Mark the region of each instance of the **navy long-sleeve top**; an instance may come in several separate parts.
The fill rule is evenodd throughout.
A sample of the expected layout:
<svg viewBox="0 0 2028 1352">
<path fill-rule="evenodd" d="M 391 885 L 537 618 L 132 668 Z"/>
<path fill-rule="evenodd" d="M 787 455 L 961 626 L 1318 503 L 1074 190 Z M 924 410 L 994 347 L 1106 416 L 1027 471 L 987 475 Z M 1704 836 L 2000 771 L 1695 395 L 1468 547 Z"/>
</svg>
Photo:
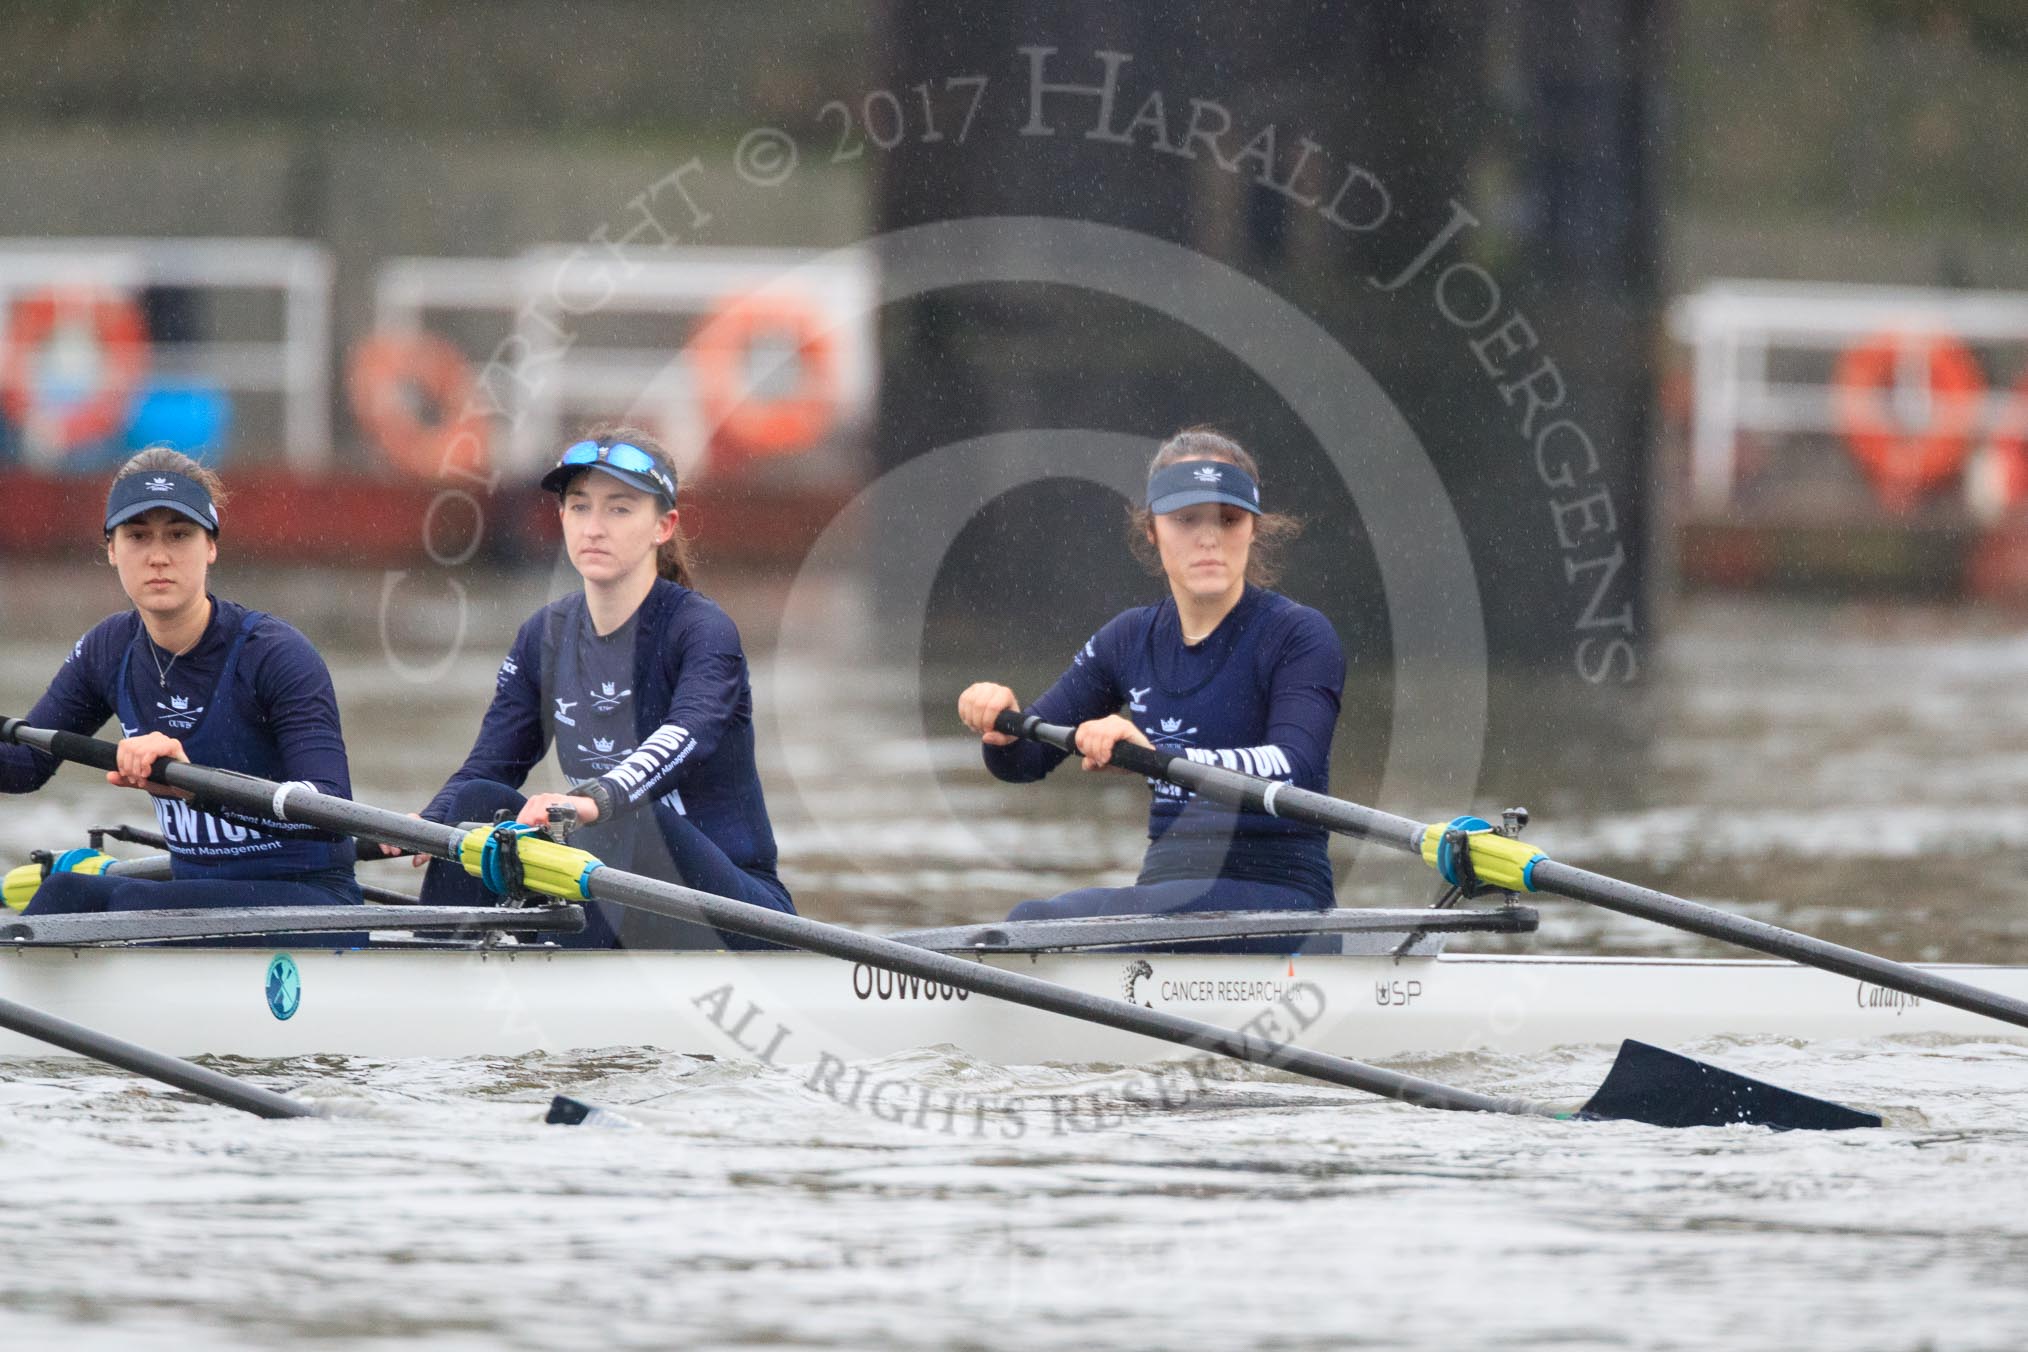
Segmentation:
<svg viewBox="0 0 2028 1352">
<path fill-rule="evenodd" d="M 1117 712 L 1128 718 L 1161 750 L 1327 793 L 1330 752 L 1346 674 L 1345 654 L 1334 630 L 1322 613 L 1270 591 L 1249 585 L 1238 604 L 1204 641 L 1185 644 L 1174 599 L 1120 613 L 1087 642 L 1064 673 L 1028 710 L 1048 722 L 1072 726 Z M 1165 782 L 1150 781 L 1153 794 L 1141 883 L 1222 877 L 1300 887 L 1328 906 L 1334 897 L 1324 830 L 1318 827 L 1217 804 Z M 1041 779 L 1068 754 L 1040 743 L 1021 741 L 984 750 L 987 768 L 1010 783 Z"/>
<path fill-rule="evenodd" d="M 753 705 L 746 661 L 735 623 L 718 605 L 695 591 L 659 578 L 633 617 L 610 635 L 597 635 L 582 592 L 575 592 L 543 608 L 522 625 L 496 677 L 496 692 L 468 757 L 421 815 L 446 822 L 456 790 L 467 781 L 487 779 L 518 788 L 554 742 L 564 771 L 576 782 L 597 778 L 607 788 L 612 813 L 578 841 L 588 847 L 655 802 L 685 815 L 741 869 L 773 877 L 778 857 L 754 755 Z"/>
<path fill-rule="evenodd" d="M 31 725 L 91 735 L 118 715 L 125 737 L 155 731 L 180 740 L 191 760 L 269 778 L 307 783 L 321 793 L 350 798 L 349 768 L 332 681 L 323 659 L 301 633 L 285 622 L 213 596 L 210 620 L 197 643 L 178 657 L 156 647 L 135 610 L 106 618 L 80 639 L 26 719 Z M 326 868 L 351 871 L 350 843 L 311 827 L 228 810 L 200 811 L 175 799 L 157 799 L 156 804 L 179 876 L 279 876 Z M 41 787 L 58 770 L 58 760 L 30 748 L 0 745 L 0 793 L 29 793 Z"/>
</svg>

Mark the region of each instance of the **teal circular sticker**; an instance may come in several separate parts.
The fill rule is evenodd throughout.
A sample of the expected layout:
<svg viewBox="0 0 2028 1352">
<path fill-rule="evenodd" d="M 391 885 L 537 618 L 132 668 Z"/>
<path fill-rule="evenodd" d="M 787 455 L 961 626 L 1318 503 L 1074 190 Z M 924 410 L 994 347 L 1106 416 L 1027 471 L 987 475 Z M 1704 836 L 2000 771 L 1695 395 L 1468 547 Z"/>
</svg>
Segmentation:
<svg viewBox="0 0 2028 1352">
<path fill-rule="evenodd" d="M 271 959 L 266 972 L 265 990 L 268 1006 L 276 1020 L 287 1020 L 296 1013 L 301 1001 L 301 979 L 299 970 L 291 955 L 277 954 Z"/>
</svg>

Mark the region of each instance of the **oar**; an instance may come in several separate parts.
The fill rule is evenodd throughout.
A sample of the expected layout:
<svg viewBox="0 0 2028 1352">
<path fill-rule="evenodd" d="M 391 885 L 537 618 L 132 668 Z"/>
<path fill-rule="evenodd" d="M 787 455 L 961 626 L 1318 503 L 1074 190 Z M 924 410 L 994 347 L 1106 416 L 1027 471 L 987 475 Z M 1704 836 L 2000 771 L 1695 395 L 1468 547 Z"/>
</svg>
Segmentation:
<svg viewBox="0 0 2028 1352">
<path fill-rule="evenodd" d="M 0 999 L 0 1026 L 10 1030 L 187 1091 L 217 1103 L 266 1118 L 294 1118 L 320 1115 L 317 1107 L 251 1083 L 108 1035 L 11 1000 Z"/>
<path fill-rule="evenodd" d="M 1276 781 L 1123 742 L 1115 743 L 1110 763 L 1135 773 L 1166 781 L 1216 801 L 1366 839 L 1422 857 L 1454 884 L 1462 879 L 1461 867 L 1489 886 L 1561 896 L 1719 940 L 2028 1028 L 2028 1002 L 1837 944 L 1552 860 L 1533 846 L 1495 833 L 1478 818 L 1461 818 L 1451 823 L 1426 824 Z M 1035 716 L 1006 711 L 996 719 L 996 730 L 1076 753 L 1073 729 L 1043 722 Z M 1449 836 L 1461 823 L 1466 847 L 1462 860 Z"/>
<path fill-rule="evenodd" d="M 952 987 L 1426 1107 L 1553 1117 L 1573 1116 L 1529 1100 L 1480 1094 L 1282 1042 L 1267 1033 L 1276 1020 L 1273 1007 L 1245 1028 L 1232 1030 L 1072 989 L 1033 977 L 606 867 L 586 853 L 533 834 L 443 825 L 316 792 L 302 784 L 279 784 L 246 775 L 161 758 L 151 777 L 216 805 L 398 846 L 457 862 L 490 885 L 517 873 L 527 889 L 568 898 L 606 901 L 948 985 Z M 1711 1101 L 1726 1121 L 1750 1121 L 1778 1127 L 1826 1125 L 1820 1112 L 1798 1112 L 1790 1099 L 1838 1114 L 1850 1111 L 1769 1088 L 1690 1062 L 1697 1069 L 1684 1080 L 1683 1093 Z M 112 769 L 117 749 L 110 743 L 68 732 L 54 732 L 0 719 L 0 740 L 27 745 L 59 758 Z M 1633 1105 L 1626 1116 L 1640 1121 L 1645 1099 L 1639 1093 L 1614 1095 L 1610 1102 Z M 1679 1125 L 1683 1115 L 1674 1108 L 1668 1114 L 1650 1114 L 1662 1125 Z M 1654 1072 L 1644 1065 L 1629 1072 L 1645 1086 L 1654 1084 Z M 1837 1125 L 1878 1125 L 1871 1115 L 1854 1114 Z"/>
<path fill-rule="evenodd" d="M 161 833 L 129 825 L 90 828 L 91 850 L 74 852 L 86 856 L 86 867 L 77 870 L 100 875 L 160 881 L 172 877 L 172 860 L 165 854 L 117 860 L 101 851 L 103 840 L 110 839 L 166 851 L 168 845 Z M 0 889 L 9 908 L 19 911 L 47 876 L 53 855 L 40 854 L 39 863 L 23 865 L 0 875 Z M 415 896 L 362 883 L 358 886 L 365 901 L 398 906 L 414 906 Z M 362 863 L 387 859 L 378 846 L 362 846 L 358 857 Z"/>
</svg>

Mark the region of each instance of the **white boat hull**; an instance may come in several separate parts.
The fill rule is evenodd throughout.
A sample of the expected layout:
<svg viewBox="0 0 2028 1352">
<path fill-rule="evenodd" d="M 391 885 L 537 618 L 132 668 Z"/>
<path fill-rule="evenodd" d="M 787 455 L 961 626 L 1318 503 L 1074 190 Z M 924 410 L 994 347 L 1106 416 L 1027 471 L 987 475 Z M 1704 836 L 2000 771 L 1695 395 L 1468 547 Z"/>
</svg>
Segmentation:
<svg viewBox="0 0 2028 1352">
<path fill-rule="evenodd" d="M 1133 1064 L 1184 1053 L 1166 1043 L 822 957 L 793 953 L 335 951 L 231 949 L 17 949 L 0 954 L 0 995 L 165 1052 L 269 1058 L 328 1053 L 382 1057 L 495 1055 L 632 1045 L 822 1068 L 943 1044 L 1000 1064 Z M 996 957 L 988 961 L 1091 992 L 1356 1057 L 1481 1050 L 1520 1052 L 1633 1037 L 1670 1046 L 1713 1036 L 1852 1039 L 1911 1034 L 2018 1038 L 2025 1030 L 1841 977 L 1776 961 L 1449 955 L 1400 960 L 1367 956 L 1130 955 L 1086 953 Z M 1943 970 L 1976 985 L 2028 999 L 2028 968 L 1954 966 Z M 51 1056 L 48 1046 L 0 1031 L 0 1056 Z"/>
</svg>

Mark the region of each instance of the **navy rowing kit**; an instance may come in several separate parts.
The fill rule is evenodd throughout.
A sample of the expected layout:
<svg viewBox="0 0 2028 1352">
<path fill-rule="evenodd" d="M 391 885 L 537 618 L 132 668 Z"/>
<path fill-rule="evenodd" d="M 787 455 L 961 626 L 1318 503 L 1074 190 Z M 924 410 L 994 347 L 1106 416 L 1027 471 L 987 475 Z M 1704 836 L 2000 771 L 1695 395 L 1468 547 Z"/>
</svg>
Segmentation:
<svg viewBox="0 0 2028 1352">
<path fill-rule="evenodd" d="M 178 740 L 190 761 L 274 780 L 304 783 L 324 794 L 350 798 L 351 785 L 335 695 L 326 665 L 305 637 L 284 621 L 213 597 L 207 627 L 196 645 L 178 656 L 155 646 L 136 611 L 114 615 L 82 637 L 26 720 L 37 726 L 91 735 L 116 714 L 126 738 L 156 731 Z M 153 881 L 57 872 L 45 880 L 27 908 L 29 914 L 139 909 L 360 903 L 350 840 L 305 826 L 159 796 L 152 800 L 172 861 L 172 880 Z M 58 761 L 28 747 L 0 746 L 0 793 L 32 793 L 54 775 Z"/>
<path fill-rule="evenodd" d="M 753 702 L 737 627 L 719 606 L 695 591 L 659 578 L 635 614 L 610 634 L 597 634 L 581 591 L 548 605 L 524 623 L 497 675 L 496 692 L 469 757 L 422 814 L 445 823 L 490 821 L 498 811 L 517 812 L 526 800 L 518 790 L 552 744 L 573 792 L 595 799 L 600 819 L 569 839 L 610 865 L 788 913 L 795 907 L 776 873 L 777 853 L 754 756 Z M 587 904 L 588 929 L 556 942 L 581 947 L 719 946 L 734 939 L 597 902 Z M 488 899 L 461 868 L 432 864 L 422 892 L 426 902 L 483 905 Z"/>
<path fill-rule="evenodd" d="M 1073 726 L 1117 712 L 1129 718 L 1157 749 L 1326 793 L 1330 752 L 1347 666 L 1337 635 L 1323 614 L 1269 591 L 1249 585 L 1232 611 L 1201 643 L 1186 644 L 1174 599 L 1121 613 L 1087 642 L 1055 684 L 1028 711 L 1048 722 Z M 1016 906 L 1011 920 L 1217 910 L 1330 908 L 1335 902 L 1325 832 L 1317 827 L 1214 803 L 1166 782 L 1151 781 L 1150 846 L 1134 887 L 1092 888 Z M 984 750 L 987 768 L 1010 783 L 1041 779 L 1066 758 L 1063 750 L 1026 740 Z"/>
</svg>

